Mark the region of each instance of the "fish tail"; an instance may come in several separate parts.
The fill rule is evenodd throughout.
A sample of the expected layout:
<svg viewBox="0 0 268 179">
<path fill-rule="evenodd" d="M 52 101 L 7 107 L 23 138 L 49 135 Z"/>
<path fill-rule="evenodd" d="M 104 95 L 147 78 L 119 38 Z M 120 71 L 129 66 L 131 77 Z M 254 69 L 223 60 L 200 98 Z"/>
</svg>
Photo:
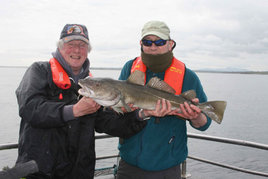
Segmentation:
<svg viewBox="0 0 268 179">
<path fill-rule="evenodd" d="M 209 102 L 202 103 L 197 106 L 202 110 L 202 112 L 205 114 L 213 120 L 219 124 L 222 122 L 223 117 L 225 109 L 227 104 L 226 101 L 207 101 Z"/>
</svg>

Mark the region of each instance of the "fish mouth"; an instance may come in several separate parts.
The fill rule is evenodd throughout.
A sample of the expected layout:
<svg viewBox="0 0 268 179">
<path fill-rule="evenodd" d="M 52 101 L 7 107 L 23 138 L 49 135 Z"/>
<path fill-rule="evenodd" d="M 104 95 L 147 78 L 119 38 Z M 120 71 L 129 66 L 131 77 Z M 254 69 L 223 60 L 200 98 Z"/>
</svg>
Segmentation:
<svg viewBox="0 0 268 179">
<path fill-rule="evenodd" d="M 86 97 L 92 97 L 94 95 L 94 91 L 89 88 L 86 88 L 82 86 L 78 91 L 79 94 Z"/>
</svg>

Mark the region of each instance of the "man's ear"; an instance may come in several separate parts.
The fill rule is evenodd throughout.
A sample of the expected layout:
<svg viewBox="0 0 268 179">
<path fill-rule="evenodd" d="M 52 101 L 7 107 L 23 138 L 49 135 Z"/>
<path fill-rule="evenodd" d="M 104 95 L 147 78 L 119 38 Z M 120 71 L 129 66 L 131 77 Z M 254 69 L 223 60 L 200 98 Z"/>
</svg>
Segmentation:
<svg viewBox="0 0 268 179">
<path fill-rule="evenodd" d="M 170 50 L 172 51 L 176 46 L 176 42 L 174 40 L 170 40 L 169 43 L 171 44 L 169 44 L 171 48 Z"/>
<path fill-rule="evenodd" d="M 141 40 L 140 40 L 141 52 L 143 52 L 143 45 Z"/>
</svg>

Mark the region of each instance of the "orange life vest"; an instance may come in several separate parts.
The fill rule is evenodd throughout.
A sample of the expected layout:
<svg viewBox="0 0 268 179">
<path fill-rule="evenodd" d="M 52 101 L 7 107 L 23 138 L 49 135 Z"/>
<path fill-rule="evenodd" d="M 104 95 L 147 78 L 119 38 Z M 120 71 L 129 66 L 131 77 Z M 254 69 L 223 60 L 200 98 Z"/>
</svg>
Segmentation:
<svg viewBox="0 0 268 179">
<path fill-rule="evenodd" d="M 58 87 L 62 89 L 67 89 L 71 87 L 71 82 L 68 75 L 60 64 L 55 58 L 51 58 L 49 62 L 51 67 L 53 81 L 56 85 Z"/>
<path fill-rule="evenodd" d="M 71 86 L 71 82 L 68 75 L 63 68 L 59 62 L 55 58 L 51 58 L 49 62 L 51 67 L 52 75 L 53 82 L 57 85 L 56 86 L 62 89 L 69 89 Z M 63 99 L 62 93 L 60 93 L 59 98 L 59 99 Z M 94 76 L 89 71 L 89 76 L 92 77 Z"/>
<path fill-rule="evenodd" d="M 60 64 L 55 58 L 51 58 L 49 62 L 51 66 L 52 75 L 53 81 L 59 88 L 63 89 L 67 89 L 71 87 L 71 83 L 68 75 Z M 89 76 L 92 77 L 94 76 L 89 71 Z"/>
<path fill-rule="evenodd" d="M 168 84 L 176 91 L 176 95 L 177 95 L 181 94 L 183 82 L 185 71 L 185 64 L 173 57 L 172 62 L 170 66 L 165 72 L 164 81 Z M 137 70 L 139 70 L 145 73 L 145 84 L 146 82 L 146 70 L 147 68 L 142 61 L 141 57 L 137 57 L 132 64 L 131 73 Z"/>
</svg>

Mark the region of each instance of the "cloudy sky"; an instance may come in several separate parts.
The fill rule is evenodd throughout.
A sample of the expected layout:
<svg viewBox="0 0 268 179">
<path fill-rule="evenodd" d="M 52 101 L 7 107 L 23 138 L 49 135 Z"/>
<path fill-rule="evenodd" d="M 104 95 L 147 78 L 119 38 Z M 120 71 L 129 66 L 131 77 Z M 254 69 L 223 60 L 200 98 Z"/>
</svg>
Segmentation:
<svg viewBox="0 0 268 179">
<path fill-rule="evenodd" d="M 206 68 L 227 69 L 225 68 L 252 70 L 268 70 L 268 0 L 262 0 L 143 0 L 49 0 L 0 0 L 0 20 L 1 24 L 0 33 L 0 66 L 28 66 L 35 61 L 40 61 L 49 60 L 52 52 L 56 50 L 56 43 L 59 38 L 61 30 L 66 23 L 80 23 L 87 26 L 93 50 L 89 55 L 92 67 L 122 67 L 126 61 L 140 55 L 140 50 L 139 43 L 142 26 L 149 20 L 158 20 L 165 21 L 171 29 L 171 37 L 177 42 L 177 46 L 174 50 L 175 56 L 182 61 L 189 67 L 193 69 L 202 69 Z"/>
</svg>

